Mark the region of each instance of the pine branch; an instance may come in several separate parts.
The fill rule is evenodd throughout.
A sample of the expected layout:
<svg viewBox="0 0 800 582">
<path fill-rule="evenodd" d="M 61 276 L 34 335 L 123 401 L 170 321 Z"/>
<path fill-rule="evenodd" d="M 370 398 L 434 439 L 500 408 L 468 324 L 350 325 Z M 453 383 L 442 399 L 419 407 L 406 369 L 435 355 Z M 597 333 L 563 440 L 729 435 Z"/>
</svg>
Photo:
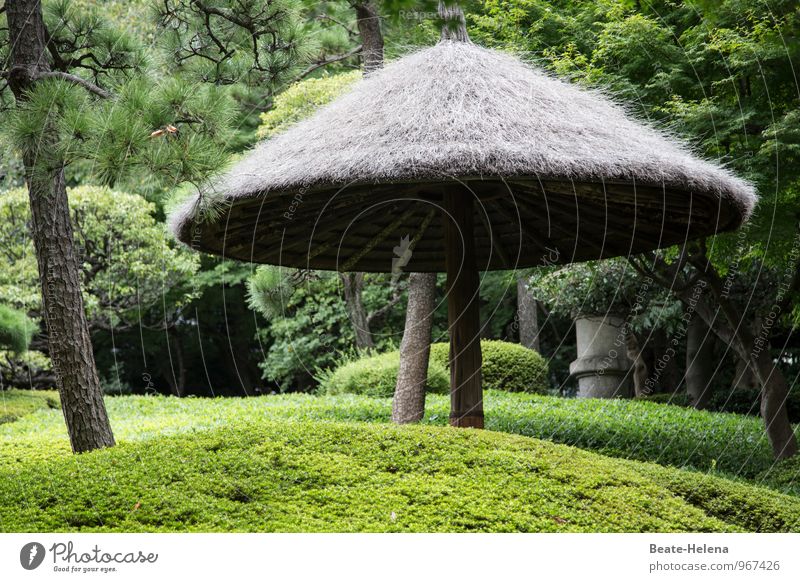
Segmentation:
<svg viewBox="0 0 800 582">
<path fill-rule="evenodd" d="M 356 55 L 362 51 L 362 45 L 358 45 L 349 51 L 323 59 L 317 61 L 295 77 L 292 81 L 292 83 L 300 81 L 318 69 L 333 63 L 341 61 Z"/>
<path fill-rule="evenodd" d="M 355 30 L 354 30 L 344 22 L 325 14 L 321 14 L 317 16 L 317 20 L 326 20 L 331 22 L 343 28 L 347 33 L 350 38 L 357 37 L 360 34 Z"/>
<path fill-rule="evenodd" d="M 90 82 L 76 75 L 59 71 L 49 71 L 47 72 L 41 72 L 37 73 L 35 79 L 38 80 L 45 78 L 58 78 L 72 83 L 82 87 L 88 91 L 102 98 L 107 99 L 113 97 L 113 94 Z"/>
</svg>

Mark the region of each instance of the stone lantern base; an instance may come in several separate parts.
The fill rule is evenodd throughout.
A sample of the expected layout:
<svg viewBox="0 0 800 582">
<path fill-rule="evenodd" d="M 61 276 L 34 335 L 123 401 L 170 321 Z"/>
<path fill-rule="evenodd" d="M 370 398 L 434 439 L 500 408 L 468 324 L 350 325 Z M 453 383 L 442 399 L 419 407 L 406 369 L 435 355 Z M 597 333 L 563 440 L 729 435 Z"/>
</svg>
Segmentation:
<svg viewBox="0 0 800 582">
<path fill-rule="evenodd" d="M 575 320 L 577 350 L 578 358 L 570 364 L 570 376 L 578 381 L 578 398 L 601 398 L 630 397 L 632 390 L 631 373 L 631 364 L 627 357 L 624 333 L 624 321 L 621 317 L 609 316 L 582 316 Z"/>
</svg>

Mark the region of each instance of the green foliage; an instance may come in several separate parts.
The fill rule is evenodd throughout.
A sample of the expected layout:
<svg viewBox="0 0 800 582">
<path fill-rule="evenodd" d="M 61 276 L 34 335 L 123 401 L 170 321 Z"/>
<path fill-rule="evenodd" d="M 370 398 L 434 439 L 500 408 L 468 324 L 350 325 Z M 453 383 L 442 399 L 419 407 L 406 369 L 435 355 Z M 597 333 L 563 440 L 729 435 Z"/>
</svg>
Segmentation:
<svg viewBox="0 0 800 582">
<path fill-rule="evenodd" d="M 0 305 L 0 349 L 7 349 L 19 353 L 26 351 L 35 332 L 38 326 L 23 312 L 4 305 Z"/>
<path fill-rule="evenodd" d="M 100 187 L 84 186 L 69 191 L 71 214 L 78 254 L 82 261 L 84 302 L 91 326 L 102 328 L 135 324 L 152 307 L 165 302 L 170 309 L 178 308 L 191 298 L 191 290 L 185 287 L 199 265 L 197 256 L 169 241 L 163 225 L 156 222 L 154 205 L 137 196 Z M 41 302 L 37 266 L 32 242 L 28 235 L 29 210 L 26 190 L 16 189 L 0 195 L 0 295 L 13 306 L 39 316 Z M 172 289 L 178 290 L 177 296 L 168 295 Z"/>
<path fill-rule="evenodd" d="M 342 362 L 333 370 L 323 371 L 318 378 L 321 393 L 330 395 L 343 394 L 357 394 L 375 397 L 391 397 L 394 393 L 397 382 L 400 358 L 399 351 L 395 350 L 387 353 L 363 356 L 363 357 Z M 444 394 L 449 392 L 450 381 L 449 374 L 441 363 L 431 360 L 429 365 L 425 391 Z"/>
<path fill-rule="evenodd" d="M 308 56 L 307 47 L 303 46 L 297 3 L 290 0 L 216 0 L 209 11 L 204 4 L 188 0 L 166 0 L 155 5 L 155 12 L 159 28 L 163 33 L 164 52 L 171 57 L 171 66 L 183 77 L 217 85 L 239 84 L 274 89 L 289 79 L 296 62 Z"/>
<path fill-rule="evenodd" d="M 345 92 L 362 75 L 358 70 L 340 74 L 307 79 L 293 84 L 275 98 L 272 108 L 260 115 L 261 123 L 256 135 L 261 139 L 271 137 L 283 131 L 293 124 L 311 115 L 319 108 L 327 104 Z"/>
<path fill-rule="evenodd" d="M 40 412 L 0 429 L 0 435 L 13 433 L 26 444 L 10 451 L 1 437 L 0 498 L 3 531 L 618 531 L 796 531 L 800 526 L 800 500 L 741 483 L 648 464 L 612 459 L 560 445 L 488 431 L 464 431 L 447 427 L 374 425 L 310 421 L 294 415 L 320 402 L 311 397 L 212 400 L 123 397 L 108 400 L 121 443 L 118 447 L 70 457 L 63 435 L 55 440 L 27 431 L 58 414 Z M 178 421 L 186 423 L 181 434 L 164 435 L 164 428 Z M 270 419 L 277 406 L 292 421 Z M 369 406 L 370 398 L 356 401 Z"/>
<path fill-rule="evenodd" d="M 540 354 L 519 344 L 495 340 L 481 340 L 482 360 L 482 381 L 484 389 L 512 392 L 546 393 L 549 389 L 547 362 Z M 449 370 L 449 343 L 439 342 L 431 345 L 431 361 Z"/>
<path fill-rule="evenodd" d="M 0 391 L 0 424 L 12 422 L 22 417 L 33 413 L 38 410 L 56 410 L 60 411 L 60 406 L 58 393 L 53 391 L 11 390 Z"/>
<path fill-rule="evenodd" d="M 800 456 L 794 456 L 794 457 L 778 462 L 767 469 L 759 476 L 757 481 L 776 489 L 793 495 L 800 496 Z"/>
<path fill-rule="evenodd" d="M 670 293 L 651 279 L 639 275 L 625 259 L 610 259 L 563 266 L 556 269 L 541 269 L 536 271 L 530 281 L 530 286 L 537 299 L 545 304 L 552 313 L 571 318 L 587 315 L 616 315 L 627 319 L 633 330 L 662 328 L 673 329 L 679 322 L 683 311 L 680 302 L 671 297 Z"/>
<path fill-rule="evenodd" d="M 256 270 L 248 284 L 248 301 L 250 306 L 266 318 L 270 325 L 259 330 L 259 338 L 266 351 L 266 356 L 261 365 L 265 379 L 275 383 L 280 390 L 307 390 L 315 385 L 314 375 L 321 371 L 335 367 L 342 355 L 352 351 L 355 341 L 353 327 L 347 313 L 338 273 L 311 272 L 263 267 Z M 373 321 L 371 329 L 378 351 L 396 348 L 394 330 L 402 329 L 401 306 L 396 306 L 377 321 Z M 365 279 L 363 298 L 365 307 L 370 314 L 388 302 L 393 292 L 388 275 L 368 274 Z"/>
</svg>

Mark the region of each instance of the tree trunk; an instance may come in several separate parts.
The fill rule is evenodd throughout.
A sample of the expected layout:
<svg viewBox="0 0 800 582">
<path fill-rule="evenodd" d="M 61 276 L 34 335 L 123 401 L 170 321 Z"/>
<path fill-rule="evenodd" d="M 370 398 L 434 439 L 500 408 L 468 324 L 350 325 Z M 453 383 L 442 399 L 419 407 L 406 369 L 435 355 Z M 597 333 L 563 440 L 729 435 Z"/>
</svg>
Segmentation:
<svg viewBox="0 0 800 582">
<path fill-rule="evenodd" d="M 760 389 L 761 397 L 761 417 L 776 460 L 788 458 L 796 454 L 798 449 L 797 442 L 786 409 L 786 401 L 788 394 L 788 384 L 779 367 L 772 362 L 768 341 L 762 341 L 762 337 L 768 337 L 768 330 L 763 329 L 763 324 L 757 326 L 758 333 L 754 334 L 748 326 L 740 324 L 742 316 L 723 293 L 724 283 L 713 265 L 704 256 L 694 261 L 696 267 L 702 271 L 720 310 L 724 314 L 723 318 L 719 317 L 718 311 L 705 303 L 703 296 L 698 299 L 692 297 L 693 288 L 688 288 L 679 296 L 685 305 L 694 307 L 697 313 L 712 330 L 721 341 L 731 346 L 742 359 L 749 362 Z"/>
<path fill-rule="evenodd" d="M 31 227 L 42 289 L 42 311 L 48 334 L 49 353 L 56 376 L 63 411 L 73 451 L 82 452 L 115 445 L 104 403 L 94 358 L 81 292 L 79 264 L 76 257 L 63 166 L 44 168 L 35 151 L 23 153 L 31 210 Z M 9 83 L 18 103 L 26 99 L 25 93 L 34 86 L 38 74 L 49 70 L 46 52 L 46 36 L 40 0 L 15 0 L 6 3 L 11 50 L 11 71 Z M 52 132 L 45 128 L 39 146 L 41 151 L 52 151 L 57 144 L 52 143 Z"/>
<path fill-rule="evenodd" d="M 756 378 L 751 366 L 748 361 L 742 358 L 738 354 L 734 354 L 736 360 L 734 377 L 731 384 L 731 390 L 758 390 L 759 388 Z"/>
<path fill-rule="evenodd" d="M 517 280 L 517 303 L 518 309 L 517 316 L 519 328 L 519 334 L 520 344 L 537 352 L 541 351 L 540 350 L 537 301 L 528 288 L 526 278 L 522 277 Z"/>
<path fill-rule="evenodd" d="M 648 395 L 649 391 L 646 386 L 646 382 L 649 376 L 649 372 L 648 367 L 643 358 L 643 348 L 636 333 L 630 327 L 626 327 L 625 333 L 625 337 L 627 356 L 631 364 L 631 370 L 635 397 L 640 397 Z"/>
<path fill-rule="evenodd" d="M 714 364 L 713 355 L 714 340 L 705 322 L 699 317 L 691 317 L 687 330 L 686 349 L 686 388 L 690 403 L 695 409 L 702 409 L 706 408 L 712 394 L 711 384 Z"/>
<path fill-rule="evenodd" d="M 454 426 L 480 428 L 484 427 L 481 375 L 482 360 L 480 342 L 479 281 L 475 253 L 473 207 L 472 195 L 469 191 L 449 190 L 443 196 L 443 216 L 445 240 L 445 257 L 447 276 L 448 319 L 450 338 L 451 404 L 450 424 Z"/>
<path fill-rule="evenodd" d="M 171 354 L 174 347 L 175 359 L 169 358 L 170 367 L 165 374 L 173 395 L 177 397 L 182 397 L 185 393 L 185 385 L 186 369 L 183 356 L 183 346 L 180 337 L 180 333 L 173 325 L 167 328 L 167 340 L 172 340 L 174 344 L 173 348 L 169 348 Z"/>
<path fill-rule="evenodd" d="M 397 383 L 393 399 L 392 416 L 393 422 L 400 424 L 419 422 L 424 415 L 427 378 L 430 352 L 432 318 L 435 307 L 436 273 L 411 273 L 409 277 L 408 290 L 408 301 L 404 333 L 400 348 L 400 362 Z"/>
<path fill-rule="evenodd" d="M 353 7 L 356 12 L 357 19 L 356 23 L 362 43 L 363 71 L 365 75 L 375 70 L 379 69 L 383 66 L 384 52 L 384 43 L 381 30 L 380 17 L 374 5 L 370 1 L 354 3 Z"/>
<path fill-rule="evenodd" d="M 345 301 L 348 315 L 353 326 L 355 335 L 356 346 L 359 350 L 374 349 L 374 343 L 369 324 L 367 313 L 362 300 L 362 295 L 364 284 L 364 273 L 340 273 L 340 277 L 342 281 L 344 288 Z"/>
<path fill-rule="evenodd" d="M 788 384 L 781 370 L 773 362 L 769 352 L 769 344 L 765 350 L 751 356 L 751 364 L 759 381 L 762 386 L 760 411 L 773 452 L 775 460 L 782 460 L 794 456 L 798 451 L 797 442 L 787 412 L 786 405 L 789 389 Z"/>
<path fill-rule="evenodd" d="M 656 329 L 651 333 L 649 342 L 652 346 L 653 351 L 654 371 L 658 373 L 653 382 L 656 392 L 660 393 L 671 392 L 676 392 L 680 379 L 677 363 L 677 359 L 673 354 L 674 351 L 664 329 Z"/>
</svg>

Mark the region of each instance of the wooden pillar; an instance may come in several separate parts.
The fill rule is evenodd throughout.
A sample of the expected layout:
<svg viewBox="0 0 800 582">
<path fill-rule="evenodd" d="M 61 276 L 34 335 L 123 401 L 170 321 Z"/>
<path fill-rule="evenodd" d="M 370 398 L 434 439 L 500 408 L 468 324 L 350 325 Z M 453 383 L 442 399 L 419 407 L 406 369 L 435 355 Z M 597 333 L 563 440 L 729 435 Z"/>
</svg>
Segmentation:
<svg viewBox="0 0 800 582">
<path fill-rule="evenodd" d="M 447 277 L 448 319 L 450 342 L 451 400 L 450 425 L 461 427 L 484 428 L 484 419 L 482 398 L 479 295 L 479 278 L 476 261 L 473 221 L 473 197 L 471 192 L 461 189 L 453 189 L 445 192 L 443 197 L 445 257 Z"/>
</svg>

